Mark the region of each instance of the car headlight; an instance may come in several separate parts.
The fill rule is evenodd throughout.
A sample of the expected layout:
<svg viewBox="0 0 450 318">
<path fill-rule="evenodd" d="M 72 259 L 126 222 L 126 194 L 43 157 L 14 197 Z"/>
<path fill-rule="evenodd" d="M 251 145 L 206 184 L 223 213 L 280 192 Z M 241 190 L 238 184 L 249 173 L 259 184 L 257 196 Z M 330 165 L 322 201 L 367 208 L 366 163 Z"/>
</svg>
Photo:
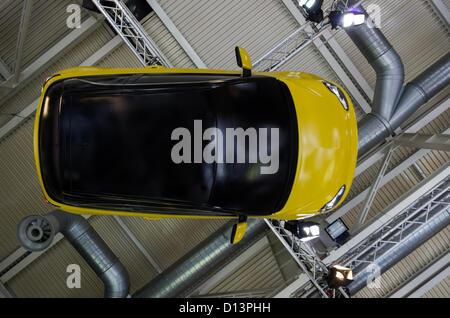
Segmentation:
<svg viewBox="0 0 450 318">
<path fill-rule="evenodd" d="M 334 198 L 329 202 L 321 209 L 320 208 L 319 212 L 327 212 L 333 209 L 341 200 L 346 190 L 346 186 L 344 185 L 338 192 Z"/>
<path fill-rule="evenodd" d="M 344 109 L 348 111 L 349 109 L 349 104 L 345 95 L 343 91 L 336 85 L 326 81 L 323 81 L 323 84 L 335 95 L 336 95 L 344 108 Z"/>
</svg>

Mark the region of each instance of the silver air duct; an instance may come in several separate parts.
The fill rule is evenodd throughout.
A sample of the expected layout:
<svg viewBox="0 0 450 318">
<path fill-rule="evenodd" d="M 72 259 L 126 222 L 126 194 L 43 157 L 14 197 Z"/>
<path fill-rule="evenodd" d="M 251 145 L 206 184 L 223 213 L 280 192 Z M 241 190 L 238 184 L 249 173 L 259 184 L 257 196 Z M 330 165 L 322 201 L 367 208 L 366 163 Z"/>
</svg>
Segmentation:
<svg viewBox="0 0 450 318">
<path fill-rule="evenodd" d="M 19 240 L 24 248 L 31 251 L 41 251 L 50 246 L 55 235 L 60 232 L 64 235 L 103 282 L 105 287 L 104 297 L 109 298 L 124 298 L 128 296 L 130 283 L 128 274 L 125 268 L 107 245 L 90 225 L 82 216 L 68 213 L 58 210 L 56 210 L 44 216 L 30 216 L 25 218 L 20 222 L 17 233 Z"/>
<path fill-rule="evenodd" d="M 377 78 L 374 98 L 373 103 L 373 110 L 377 115 L 381 116 L 380 120 L 388 121 L 391 115 L 402 89 L 404 81 L 404 67 L 400 57 L 380 30 L 370 25 L 370 19 L 367 18 L 368 23 L 346 29 L 348 35 L 357 46 L 376 72 Z"/>
<path fill-rule="evenodd" d="M 346 29 L 346 32 L 374 69 L 377 75 L 375 94 L 373 102 L 373 111 L 358 123 L 358 131 L 359 141 L 358 150 L 361 157 L 394 133 L 397 128 L 425 103 L 450 83 L 450 54 L 446 55 L 422 74 L 402 89 L 404 78 L 404 67 L 400 57 L 380 30 L 371 25 L 369 17 L 366 23 Z M 362 7 L 357 8 L 366 14 Z"/>
<path fill-rule="evenodd" d="M 249 220 L 247 230 L 245 236 L 239 243 L 234 245 L 230 244 L 231 230 L 236 221 L 231 221 L 226 224 L 220 229 L 196 247 L 137 292 L 132 296 L 138 298 L 170 298 L 182 296 L 182 293 L 190 289 L 200 282 L 209 271 L 221 263 L 231 258 L 242 250 L 247 245 L 257 238 L 260 234 L 264 233 L 266 226 L 264 221 L 260 220 Z"/>
<path fill-rule="evenodd" d="M 359 129 L 359 156 L 363 155 L 390 136 L 405 120 L 430 98 L 448 84 L 448 65 L 449 55 L 445 57 L 407 86 L 401 100 L 400 98 L 404 81 L 404 66 L 399 56 L 380 30 L 367 25 L 362 25 L 347 29 L 349 35 L 375 70 L 377 75 L 376 90 L 373 103 L 373 112 L 369 114 L 358 123 Z M 228 244 L 229 233 L 233 224 L 229 224 L 197 247 L 134 295 L 134 297 L 172 297 L 179 296 L 191 286 L 205 273 L 232 253 L 238 247 Z M 258 230 L 251 224 L 243 240 L 249 240 L 264 229 L 264 223 L 259 221 Z M 409 93 L 417 90 L 425 92 L 423 94 Z"/>
<path fill-rule="evenodd" d="M 390 250 L 386 252 L 373 263 L 379 268 L 381 275 L 388 270 L 431 238 L 447 227 L 450 223 L 450 211 L 445 207 L 438 206 L 436 209 L 437 213 L 430 221 L 423 225 L 412 233 L 405 239 Z M 357 274 L 353 282 L 347 287 L 349 291 L 350 295 L 354 295 L 368 284 L 368 281 L 373 273 L 370 271 L 364 270 Z"/>
<path fill-rule="evenodd" d="M 396 107 L 394 112 L 391 117 L 390 122 L 392 127 L 398 128 L 404 122 L 418 109 L 447 86 L 450 82 L 450 53 L 448 53 L 437 62 L 416 78 L 406 86 L 399 102 Z"/>
<path fill-rule="evenodd" d="M 449 67 L 450 53 L 406 86 L 402 93 L 404 78 L 404 68 L 400 58 L 379 29 L 364 24 L 346 29 L 347 33 L 375 70 L 377 75 L 377 80 L 372 112 L 359 122 L 359 156 L 363 155 L 390 136 L 406 119 L 450 82 Z M 59 231 L 63 233 L 105 283 L 105 297 L 126 297 L 129 289 L 129 278 L 125 269 L 104 242 L 82 217 L 58 211 L 44 217 L 30 217 L 22 221 L 19 227 L 19 238 L 24 246 L 31 250 L 41 250 L 50 245 L 54 235 Z M 258 220 L 249 220 L 246 234 L 239 244 L 233 246 L 229 242 L 233 221 L 227 224 L 199 245 L 136 293 L 133 297 L 178 297 L 201 280 L 205 273 L 240 251 L 240 249 L 263 232 L 266 227 L 265 222 Z M 425 227 L 419 235 L 414 235 L 402 244 L 396 252 L 402 257 L 441 229 L 444 224 L 448 224 L 448 214 L 447 218 L 432 228 Z M 351 288 L 353 294 L 361 287 L 360 283 L 354 282 Z M 393 263 L 386 257 L 383 268 L 389 268 Z"/>
<path fill-rule="evenodd" d="M 393 130 L 389 121 L 392 113 L 402 89 L 404 78 L 404 67 L 400 57 L 380 30 L 370 25 L 370 19 L 367 18 L 368 23 L 346 29 L 347 33 L 351 39 L 357 46 L 376 72 L 377 77 L 375 93 L 373 103 L 373 112 L 369 114 L 358 123 L 359 151 L 359 156 L 361 156 L 369 151 L 392 134 Z"/>
</svg>

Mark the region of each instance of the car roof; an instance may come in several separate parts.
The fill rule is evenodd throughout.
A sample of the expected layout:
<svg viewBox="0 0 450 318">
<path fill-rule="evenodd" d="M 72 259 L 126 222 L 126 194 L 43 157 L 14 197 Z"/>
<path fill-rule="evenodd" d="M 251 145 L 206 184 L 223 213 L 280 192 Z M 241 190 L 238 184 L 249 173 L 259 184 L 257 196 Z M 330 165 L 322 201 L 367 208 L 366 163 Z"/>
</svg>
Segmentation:
<svg viewBox="0 0 450 318">
<path fill-rule="evenodd" d="M 50 104 L 59 110 L 53 121 L 57 120 L 58 124 L 43 120 L 40 152 L 41 160 L 58 157 L 58 177 L 50 177 L 46 179 L 55 196 L 71 205 L 117 204 L 118 209 L 124 206 L 150 206 L 170 210 L 174 207 L 189 210 L 215 210 L 224 212 L 263 215 L 271 214 L 281 209 L 287 200 L 294 177 L 298 150 L 298 132 L 294 107 L 287 86 L 273 78 L 260 76 L 244 79 L 231 75 L 162 75 L 157 77 L 143 74 L 135 74 L 130 76 L 100 76 L 68 79 L 58 82 L 46 95 L 56 102 Z M 277 127 L 280 131 L 279 170 L 273 175 L 263 175 L 257 172 L 262 163 L 213 163 L 197 162 L 176 164 L 171 156 L 172 150 L 177 141 L 172 140 L 172 134 L 177 127 L 186 129 L 194 134 L 196 121 L 201 121 L 203 129 L 214 127 L 224 131 L 228 128 L 258 128 Z M 58 147 L 53 146 L 44 136 L 56 133 L 45 126 L 56 128 L 59 138 Z M 202 149 L 209 143 L 203 140 L 201 145 Z"/>
</svg>

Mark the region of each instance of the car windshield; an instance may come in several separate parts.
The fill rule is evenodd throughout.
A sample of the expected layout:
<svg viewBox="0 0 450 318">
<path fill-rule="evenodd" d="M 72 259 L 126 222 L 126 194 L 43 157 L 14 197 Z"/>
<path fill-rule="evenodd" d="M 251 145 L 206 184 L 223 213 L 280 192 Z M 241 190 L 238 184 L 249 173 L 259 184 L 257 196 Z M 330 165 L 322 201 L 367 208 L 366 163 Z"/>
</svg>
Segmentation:
<svg viewBox="0 0 450 318">
<path fill-rule="evenodd" d="M 58 201 L 77 206 L 110 206 L 115 209 L 134 210 L 156 209 L 168 212 L 177 207 L 185 211 L 221 211 L 227 213 L 243 212 L 255 215 L 267 215 L 280 210 L 286 201 L 292 185 L 298 151 L 298 132 L 294 107 L 287 87 L 276 79 L 267 77 L 238 78 L 232 75 L 207 75 L 153 76 L 128 76 L 76 78 L 57 82 L 47 93 L 48 109 L 43 108 L 40 126 L 40 156 L 42 173 L 48 194 Z M 272 163 L 253 158 L 249 132 L 257 132 L 255 141 L 268 140 L 266 155 L 277 155 L 277 170 L 270 174 L 260 173 Z M 239 134 L 233 137 L 233 161 L 227 151 L 221 161 L 218 156 L 212 161 L 204 157 L 209 145 L 214 144 L 216 148 L 209 154 L 227 150 L 227 128 L 244 133 L 244 144 L 238 142 Z M 272 129 L 277 129 L 280 147 L 276 149 L 271 143 Z M 219 133 L 204 139 L 208 129 L 219 131 L 223 141 L 219 142 Z M 265 139 L 260 135 L 261 129 L 267 131 Z M 177 131 L 188 133 L 181 138 Z M 243 157 L 239 160 L 239 150 L 243 150 Z"/>
</svg>

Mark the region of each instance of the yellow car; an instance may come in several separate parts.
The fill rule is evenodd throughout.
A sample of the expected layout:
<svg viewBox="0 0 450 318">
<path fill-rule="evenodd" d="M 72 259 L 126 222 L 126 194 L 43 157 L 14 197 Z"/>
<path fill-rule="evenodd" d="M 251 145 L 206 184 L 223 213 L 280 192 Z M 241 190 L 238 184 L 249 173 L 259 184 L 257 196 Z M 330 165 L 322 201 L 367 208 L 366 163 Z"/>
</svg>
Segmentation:
<svg viewBox="0 0 450 318">
<path fill-rule="evenodd" d="M 35 157 L 38 175 L 46 201 L 65 211 L 79 214 L 130 215 L 153 219 L 169 217 L 206 218 L 239 218 L 244 224 L 247 217 L 296 220 L 333 210 L 343 201 L 351 186 L 357 161 L 357 122 L 350 98 L 339 85 L 310 74 L 295 72 L 252 73 L 250 59 L 244 49 L 237 48 L 237 59 L 244 72 L 190 69 L 169 69 L 157 66 L 140 69 L 112 69 L 85 67 L 66 69 L 46 79 L 36 116 L 34 142 Z"/>
</svg>

